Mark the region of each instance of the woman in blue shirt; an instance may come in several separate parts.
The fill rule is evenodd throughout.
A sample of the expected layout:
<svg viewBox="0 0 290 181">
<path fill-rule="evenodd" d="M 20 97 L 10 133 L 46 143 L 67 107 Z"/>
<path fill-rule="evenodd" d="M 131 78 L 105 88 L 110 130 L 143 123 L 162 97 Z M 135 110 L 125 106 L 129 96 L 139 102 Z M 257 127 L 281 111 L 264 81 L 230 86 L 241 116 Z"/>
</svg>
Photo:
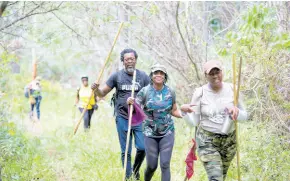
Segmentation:
<svg viewBox="0 0 290 181">
<path fill-rule="evenodd" d="M 166 84 L 168 77 L 167 72 L 164 66 L 157 64 L 152 67 L 150 75 L 151 83 L 147 86 L 143 88 L 139 92 L 136 97 L 136 103 L 140 105 L 147 116 L 143 122 L 143 130 L 145 147 L 147 166 L 146 165 L 145 178 L 144 176 L 145 181 L 150 181 L 158 165 L 158 157 L 160 154 L 160 165 L 162 173 L 162 181 L 170 181 L 171 174 L 170 173 L 170 163 L 174 141 L 174 122 L 172 116 L 176 117 L 181 118 L 181 112 L 177 109 L 175 92 L 170 88 Z M 129 97 L 127 101 L 128 104 L 134 104 L 134 98 Z"/>
</svg>

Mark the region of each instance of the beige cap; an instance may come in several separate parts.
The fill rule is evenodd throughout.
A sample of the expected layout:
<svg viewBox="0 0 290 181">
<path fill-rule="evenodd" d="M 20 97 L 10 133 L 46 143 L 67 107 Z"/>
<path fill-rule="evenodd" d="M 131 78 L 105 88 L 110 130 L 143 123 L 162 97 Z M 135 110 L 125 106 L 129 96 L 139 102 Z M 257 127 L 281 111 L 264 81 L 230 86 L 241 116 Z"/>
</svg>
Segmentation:
<svg viewBox="0 0 290 181">
<path fill-rule="evenodd" d="M 211 61 L 206 62 L 203 67 L 203 71 L 208 74 L 213 68 L 217 68 L 221 70 L 222 70 L 222 63 L 219 61 L 213 60 L 209 60 Z"/>
<path fill-rule="evenodd" d="M 165 66 L 164 66 L 160 64 L 156 64 L 151 67 L 151 72 L 160 71 L 164 72 L 166 75 L 167 73 Z"/>
</svg>

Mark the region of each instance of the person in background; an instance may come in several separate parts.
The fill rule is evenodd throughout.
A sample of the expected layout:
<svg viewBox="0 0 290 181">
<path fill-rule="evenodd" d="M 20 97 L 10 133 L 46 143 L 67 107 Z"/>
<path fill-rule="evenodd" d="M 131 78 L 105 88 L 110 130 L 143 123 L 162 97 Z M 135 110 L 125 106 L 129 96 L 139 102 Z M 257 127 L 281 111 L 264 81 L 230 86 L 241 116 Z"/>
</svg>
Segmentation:
<svg viewBox="0 0 290 181">
<path fill-rule="evenodd" d="M 136 103 L 142 107 L 147 117 L 143 122 L 143 130 L 146 154 L 146 158 L 147 164 L 144 177 L 145 181 L 150 181 L 152 178 L 157 168 L 158 164 L 158 159 L 160 156 L 160 165 L 162 173 L 161 181 L 171 181 L 170 164 L 174 142 L 175 133 L 174 128 L 174 122 L 172 116 L 179 118 L 182 118 L 181 111 L 177 109 L 176 98 L 175 92 L 168 86 L 167 87 L 166 83 L 168 79 L 168 74 L 165 67 L 159 64 L 155 64 L 157 65 L 152 66 L 150 76 L 151 80 L 151 84 L 143 88 L 137 95 L 136 99 Z M 134 104 L 134 98 L 129 97 L 127 101 L 128 104 Z"/>
<path fill-rule="evenodd" d="M 42 99 L 41 90 L 42 90 L 41 85 L 41 77 L 37 76 L 39 77 L 37 77 L 25 87 L 25 96 L 30 99 L 30 108 L 31 106 L 30 113 L 30 119 L 34 118 L 33 117 L 34 109 L 34 107 L 36 107 L 37 117 L 38 121 L 40 121 L 40 104 Z"/>
<path fill-rule="evenodd" d="M 150 79 L 146 73 L 142 71 L 137 69 L 136 66 L 138 55 L 135 50 L 131 49 L 124 49 L 121 53 L 121 60 L 125 68 L 112 74 L 105 84 L 99 88 L 99 84 L 93 84 L 92 89 L 96 92 L 99 97 L 103 97 L 107 95 L 111 90 L 115 88 L 116 90 L 114 105 L 115 105 L 116 121 L 117 130 L 121 149 L 121 159 L 124 168 L 124 161 L 126 145 L 127 134 L 128 128 L 128 111 L 127 98 L 131 96 L 133 74 L 136 69 L 136 83 L 134 88 L 135 90 L 135 95 L 144 87 L 150 83 Z M 132 142 L 132 138 L 134 135 L 135 142 L 135 146 L 137 150 L 135 159 L 133 167 L 133 173 L 135 178 L 139 181 L 140 177 L 139 170 L 143 161 L 145 157 L 144 139 L 142 131 L 142 124 L 131 127 L 132 133 L 130 137 L 130 143 L 128 152 L 126 174 L 126 178 L 128 179 L 132 176 L 131 160 Z"/>
<path fill-rule="evenodd" d="M 88 76 L 85 75 L 81 77 L 82 85 L 81 87 L 77 89 L 77 93 L 75 105 L 76 106 L 78 107 L 81 113 L 82 113 L 84 108 L 87 106 L 87 110 L 84 115 L 84 129 L 87 130 L 91 127 L 91 120 L 95 109 L 96 111 L 98 107 L 97 102 L 97 96 L 95 96 L 94 92 L 93 94 L 90 100 L 90 98 L 92 91 L 93 90 L 89 87 L 88 80 Z"/>
<path fill-rule="evenodd" d="M 221 62 L 214 60 L 212 60 L 205 63 L 203 68 L 206 79 L 208 83 L 196 89 L 193 94 L 191 104 L 185 104 L 181 106 L 182 114 L 189 125 L 198 126 L 196 136 L 197 146 L 197 150 L 199 157 L 203 164 L 208 176 L 208 180 L 213 181 L 224 181 L 226 178 L 227 172 L 231 162 L 235 155 L 236 151 L 236 136 L 233 121 L 230 122 L 233 124 L 226 124 L 229 119 L 240 121 L 244 121 L 247 120 L 247 113 L 244 107 L 241 99 L 239 99 L 238 106 L 234 106 L 234 100 L 233 85 L 229 83 L 223 82 L 223 71 Z M 227 125 L 231 125 L 228 128 Z"/>
</svg>

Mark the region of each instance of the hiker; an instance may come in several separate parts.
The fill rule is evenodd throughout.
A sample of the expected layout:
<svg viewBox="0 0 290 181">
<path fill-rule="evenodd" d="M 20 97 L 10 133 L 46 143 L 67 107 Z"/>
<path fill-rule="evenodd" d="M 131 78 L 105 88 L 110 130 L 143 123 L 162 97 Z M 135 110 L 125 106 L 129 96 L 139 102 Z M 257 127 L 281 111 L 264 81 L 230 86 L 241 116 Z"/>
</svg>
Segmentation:
<svg viewBox="0 0 290 181">
<path fill-rule="evenodd" d="M 88 77 L 89 76 L 85 75 L 81 77 L 82 84 L 81 88 L 78 88 L 77 91 L 77 95 L 75 105 L 76 106 L 78 107 L 81 113 L 82 113 L 84 108 L 87 106 L 87 110 L 84 115 L 84 128 L 86 132 L 91 126 L 91 119 L 93 115 L 94 111 L 98 109 L 97 100 L 97 96 L 94 95 L 94 93 L 89 101 L 89 99 L 91 95 L 92 91 L 92 90 L 89 86 L 88 81 Z"/>
<path fill-rule="evenodd" d="M 121 150 L 121 159 L 124 168 L 124 161 L 126 145 L 127 134 L 128 128 L 128 106 L 126 102 L 127 98 L 131 96 L 132 83 L 133 75 L 137 61 L 138 56 L 135 50 L 131 49 L 124 49 L 121 53 L 121 58 L 120 58 L 123 63 L 124 69 L 123 69 L 112 74 L 105 84 L 99 88 L 99 84 L 93 84 L 92 89 L 96 92 L 99 97 L 104 97 L 114 88 L 116 89 L 114 105 L 115 105 L 116 124 Z M 130 178 L 132 174 L 131 162 L 132 142 L 132 135 L 134 135 L 136 151 L 136 155 L 133 167 L 133 172 L 134 176 L 138 181 L 140 178 L 139 169 L 145 157 L 144 139 L 142 131 L 142 124 L 131 127 L 132 133 L 130 136 L 130 142 L 127 159 L 126 178 Z M 136 74 L 135 95 L 144 87 L 150 83 L 150 79 L 146 73 L 140 70 L 136 69 Z"/>
<path fill-rule="evenodd" d="M 30 104 L 31 109 L 29 115 L 31 120 L 33 117 L 34 107 L 36 107 L 37 116 L 38 122 L 40 119 L 40 104 L 42 99 L 41 92 L 41 86 L 40 81 L 41 83 L 41 77 L 38 76 L 25 87 L 25 97 L 29 98 Z"/>
<path fill-rule="evenodd" d="M 151 83 L 145 87 L 137 94 L 136 99 L 136 103 L 142 107 L 146 116 L 145 120 L 143 122 L 143 130 L 147 164 L 144 177 L 145 181 L 150 181 L 153 175 L 157 168 L 158 164 L 158 158 L 160 154 L 160 165 L 162 173 L 162 181 L 171 181 L 170 165 L 171 157 L 174 144 L 175 131 L 174 130 L 174 122 L 172 116 L 179 118 L 182 118 L 180 110 L 177 109 L 175 92 L 168 86 L 167 87 L 166 83 L 168 79 L 168 75 L 166 69 L 163 65 L 157 64 L 152 66 L 150 75 Z M 130 97 L 127 101 L 128 104 L 134 104 L 134 98 Z"/>
<path fill-rule="evenodd" d="M 222 181 L 226 179 L 227 172 L 231 162 L 235 155 L 236 151 L 236 136 L 233 122 L 228 128 L 228 132 L 223 130 L 227 125 L 226 123 L 228 119 L 242 121 L 247 120 L 247 113 L 244 108 L 242 100 L 240 98 L 237 107 L 234 106 L 234 100 L 233 85 L 229 83 L 223 82 L 223 71 L 221 62 L 214 60 L 212 60 L 205 63 L 203 67 L 205 77 L 208 83 L 196 89 L 193 94 L 191 104 L 185 104 L 181 106 L 182 114 L 188 123 L 193 126 L 198 126 L 196 136 L 198 155 L 204 166 L 210 181 Z"/>
</svg>

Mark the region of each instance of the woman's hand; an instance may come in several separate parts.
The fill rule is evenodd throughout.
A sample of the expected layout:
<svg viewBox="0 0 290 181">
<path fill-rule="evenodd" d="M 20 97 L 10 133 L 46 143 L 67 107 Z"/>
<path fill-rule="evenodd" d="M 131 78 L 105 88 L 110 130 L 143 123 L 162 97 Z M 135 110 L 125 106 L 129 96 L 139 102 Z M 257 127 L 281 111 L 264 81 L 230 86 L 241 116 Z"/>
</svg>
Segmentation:
<svg viewBox="0 0 290 181">
<path fill-rule="evenodd" d="M 194 112 L 193 107 L 193 106 L 197 106 L 193 104 L 183 104 L 181 107 L 181 111 L 188 113 L 190 113 Z"/>
<path fill-rule="evenodd" d="M 235 106 L 233 107 L 227 108 L 228 110 L 228 112 L 231 116 L 233 120 L 237 120 L 237 118 L 239 114 L 239 109 Z"/>
<path fill-rule="evenodd" d="M 134 104 L 134 98 L 133 97 L 129 97 L 127 100 L 127 104 L 132 105 Z"/>
</svg>

